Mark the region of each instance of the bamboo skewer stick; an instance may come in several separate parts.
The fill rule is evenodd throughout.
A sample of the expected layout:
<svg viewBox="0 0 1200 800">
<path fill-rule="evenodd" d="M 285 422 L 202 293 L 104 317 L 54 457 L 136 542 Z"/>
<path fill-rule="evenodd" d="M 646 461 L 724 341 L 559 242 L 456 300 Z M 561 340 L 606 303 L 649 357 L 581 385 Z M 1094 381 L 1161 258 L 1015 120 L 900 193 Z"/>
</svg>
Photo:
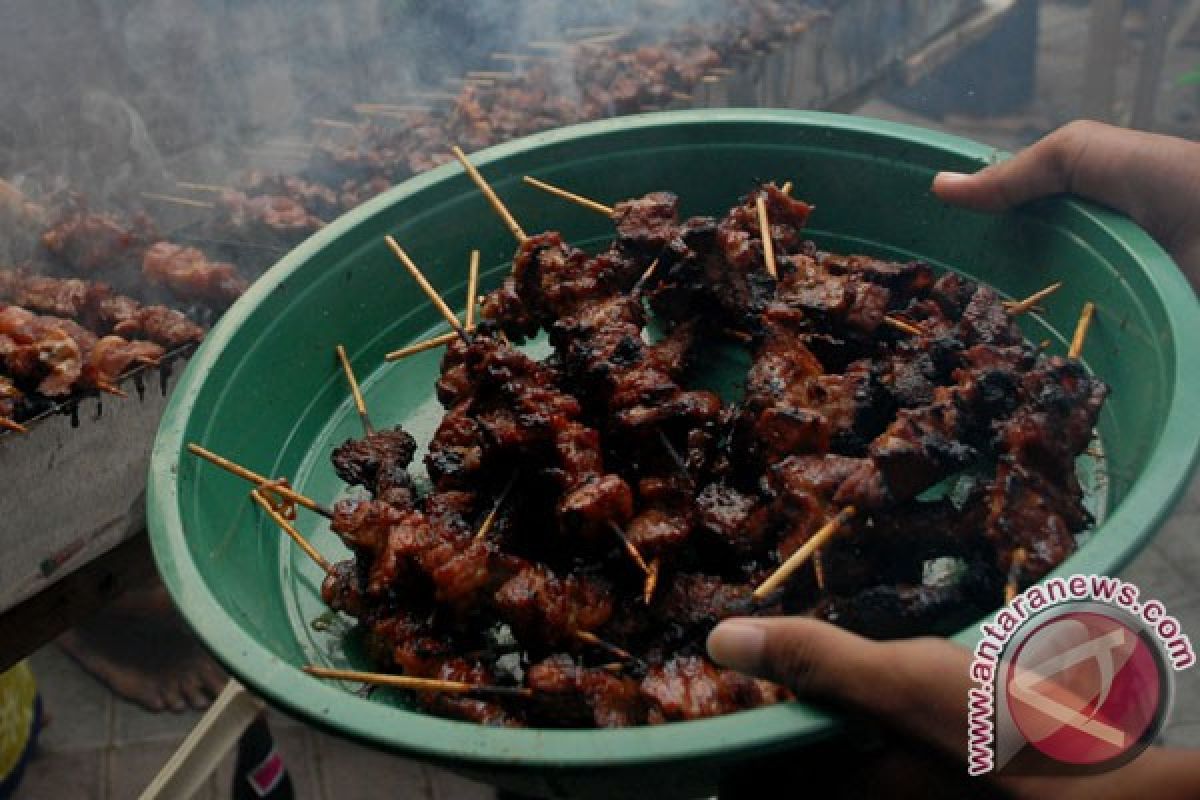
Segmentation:
<svg viewBox="0 0 1200 800">
<path fill-rule="evenodd" d="M 478 282 L 480 266 L 480 250 L 472 249 L 470 256 L 466 297 L 465 325 L 466 331 L 473 331 L 475 312 L 477 302 Z"/>
<path fill-rule="evenodd" d="M 580 641 L 607 651 L 618 658 L 625 660 L 634 660 L 632 654 L 616 645 L 606 641 L 597 636 L 593 632 L 582 630 L 576 630 L 574 635 Z"/>
<path fill-rule="evenodd" d="M 798 549 L 769 577 L 753 592 L 752 597 L 756 600 L 761 600 L 774 592 L 821 547 L 857 512 L 853 506 L 847 506 L 839 512 L 824 525 Z"/>
<path fill-rule="evenodd" d="M 885 316 L 883 320 L 885 324 L 894 329 L 914 336 L 920 336 L 924 333 L 922 329 L 912 324 L 898 318 L 891 316 Z"/>
<path fill-rule="evenodd" d="M 482 296 L 476 296 L 480 265 L 480 254 L 478 250 L 472 250 L 468 274 L 468 280 L 467 305 L 464 328 L 468 333 L 474 331 L 474 321 L 476 306 L 483 300 Z M 385 354 L 385 362 L 397 361 L 412 355 L 447 344 L 455 339 L 458 335 L 457 331 L 452 331 Z"/>
<path fill-rule="evenodd" d="M 1023 567 L 1028 557 L 1027 551 L 1022 547 L 1016 547 L 1012 553 L 1008 579 L 1005 586 L 1004 594 L 1006 603 L 1010 603 L 1019 592 L 1018 575 L 1020 571 Z"/>
<path fill-rule="evenodd" d="M 356 113 L 365 114 L 379 111 L 401 113 L 422 113 L 432 110 L 431 106 L 423 104 L 398 104 L 376 103 L 360 103 L 352 105 L 352 108 Z"/>
<path fill-rule="evenodd" d="M 451 311 L 439 294 L 429 283 L 421 271 L 391 235 L 385 235 L 385 240 L 388 246 L 405 267 L 414 280 L 454 330 L 468 344 L 470 340 L 457 316 Z"/>
<path fill-rule="evenodd" d="M 651 278 L 659 263 L 659 259 L 655 258 L 631 289 L 631 294 L 639 294 L 647 281 Z"/>
<path fill-rule="evenodd" d="M 207 201 L 200 201 L 187 198 L 164 194 L 153 192 L 141 192 L 141 196 L 145 198 L 179 205 L 207 209 L 215 208 L 215 204 Z"/>
<path fill-rule="evenodd" d="M 611 217 L 615 213 L 613 208 L 586 197 L 545 182 L 530 176 L 524 176 L 523 181 L 527 184 L 555 196 L 601 214 Z"/>
<path fill-rule="evenodd" d="M 767 271 L 773 279 L 778 280 L 778 274 L 774 250 L 774 244 L 763 194 L 761 192 L 756 195 L 756 206 L 765 263 Z"/>
<path fill-rule="evenodd" d="M 320 127 L 337 128 L 335 129 L 351 130 L 358 127 L 356 124 L 348 121 L 326 118 L 313 118 L 311 121 L 313 125 Z"/>
<path fill-rule="evenodd" d="M 454 681 L 431 679 L 408 676 L 319 667 L 310 665 L 303 668 L 304 672 L 315 677 L 351 681 L 400 689 L 466 694 L 471 693 L 481 693 L 498 694 L 523 697 L 533 697 L 532 689 L 520 687 L 477 685 Z"/>
<path fill-rule="evenodd" d="M 488 183 L 467 158 L 465 154 L 459 146 L 453 145 L 452 152 L 472 180 L 477 186 L 518 242 L 523 242 L 527 239 L 527 235 Z"/>
<path fill-rule="evenodd" d="M 1036 307 L 1041 301 L 1055 292 L 1064 285 L 1061 281 L 1050 285 L 1019 301 L 1004 301 L 1005 310 L 1011 315 L 1018 315 L 1026 313 Z"/>
<path fill-rule="evenodd" d="M 657 556 L 651 563 L 644 582 L 643 593 L 643 599 L 645 604 L 649 606 L 652 601 L 657 586 L 661 565 L 661 559 Z"/>
<path fill-rule="evenodd" d="M 264 487 L 254 488 L 250 493 L 253 499 L 268 515 L 285 534 L 291 538 L 312 561 L 327 575 L 333 573 L 333 567 L 307 540 L 271 503 L 263 493 Z"/>
<path fill-rule="evenodd" d="M 609 525 L 622 542 L 625 549 L 637 567 L 645 574 L 649 577 L 650 569 L 641 553 L 627 536 L 620 526 L 610 520 Z"/>
<path fill-rule="evenodd" d="M 193 191 L 200 191 L 218 193 L 222 193 L 229 190 L 231 187 L 217 185 L 184 181 L 177 181 L 176 186 L 181 189 Z"/>
<path fill-rule="evenodd" d="M 493 526 L 498 513 L 502 507 L 517 479 L 517 475 L 515 473 L 510 479 L 500 494 L 496 499 L 492 507 L 486 516 L 474 538 L 476 540 L 482 540 L 487 536 Z"/>
<path fill-rule="evenodd" d="M 389 362 L 401 360 L 409 356 L 447 344 L 458 337 L 457 332 L 453 331 L 436 336 L 424 341 L 387 353 L 384 358 Z"/>
<path fill-rule="evenodd" d="M 332 511 L 320 505 L 308 497 L 297 492 L 289 487 L 270 480 L 234 462 L 208 450 L 195 443 L 190 443 L 186 446 L 191 453 L 247 481 L 276 494 L 329 519 L 333 518 Z"/>
<path fill-rule="evenodd" d="M 0 416 L 0 429 L 3 429 L 19 433 L 28 433 L 28 428 L 25 426 L 7 417 Z"/>
<path fill-rule="evenodd" d="M 98 391 L 123 399 L 128 399 L 128 394 L 115 385 L 102 381 L 96 381 L 95 387 Z"/>
<path fill-rule="evenodd" d="M 790 195 L 793 187 L 792 181 L 786 181 L 781 188 L 781 192 L 786 195 Z"/>
<path fill-rule="evenodd" d="M 335 349 L 350 389 L 356 410 L 361 421 L 365 433 L 369 436 L 375 432 L 358 382 L 347 354 L 343 345 L 338 344 Z"/>
<path fill-rule="evenodd" d="M 1093 317 L 1095 312 L 1095 306 L 1093 302 L 1087 301 L 1084 305 L 1072 339 L 1068 353 L 1068 357 L 1074 359 L 1080 358 L 1085 340 Z"/>
</svg>

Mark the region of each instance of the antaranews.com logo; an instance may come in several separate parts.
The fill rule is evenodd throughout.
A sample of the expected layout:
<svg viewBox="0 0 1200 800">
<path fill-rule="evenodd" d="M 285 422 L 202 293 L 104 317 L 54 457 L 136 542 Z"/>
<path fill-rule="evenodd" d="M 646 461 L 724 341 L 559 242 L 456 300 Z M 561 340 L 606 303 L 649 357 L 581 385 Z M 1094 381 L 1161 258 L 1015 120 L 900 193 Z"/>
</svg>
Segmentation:
<svg viewBox="0 0 1200 800">
<path fill-rule="evenodd" d="M 1125 764 L 1152 742 L 1164 724 L 1172 699 L 1175 672 L 1191 667 L 1196 659 L 1190 640 L 1159 600 L 1141 601 L 1139 587 L 1117 578 L 1091 574 L 1046 580 L 1018 595 L 981 627 L 982 637 L 973 653 L 968 711 L 968 773 L 976 776 L 1004 769 L 1028 746 L 1067 768 L 1099 771 Z"/>
</svg>

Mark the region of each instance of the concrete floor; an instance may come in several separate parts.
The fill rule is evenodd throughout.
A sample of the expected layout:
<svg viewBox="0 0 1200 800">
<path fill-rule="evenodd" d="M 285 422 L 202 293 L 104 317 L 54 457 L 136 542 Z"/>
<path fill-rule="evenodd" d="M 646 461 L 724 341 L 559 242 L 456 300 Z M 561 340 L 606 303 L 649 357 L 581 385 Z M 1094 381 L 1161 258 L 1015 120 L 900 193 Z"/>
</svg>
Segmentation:
<svg viewBox="0 0 1200 800">
<path fill-rule="evenodd" d="M 199 714 L 149 714 L 111 694 L 82 672 L 54 647 L 45 648 L 31 659 L 51 718 L 17 797 L 30 800 L 73 798 L 80 800 L 115 800 L 137 796 L 199 718 Z M 428 798 L 466 800 L 493 796 L 490 789 L 416 763 L 379 754 L 329 736 L 277 714 L 271 714 L 272 727 L 301 798 L 368 800 L 375 798 Z M 1086 38 L 1086 3 L 1044 3 L 1041 21 L 1037 99 L 1021 118 L 1004 120 L 929 119 L 873 98 L 859 113 L 944 129 L 1011 149 L 1023 146 L 1050 129 L 1078 115 L 1079 93 L 1083 75 L 1083 43 Z M 1142 587 L 1144 595 L 1160 598 L 1194 638 L 1200 637 L 1200 595 L 1193 583 L 1200 570 L 1200 478 L 1154 542 L 1122 575 Z M 1196 90 L 1175 86 L 1175 77 L 1200 64 L 1200 48 L 1181 48 L 1168 58 L 1159 108 L 1159 130 L 1194 136 L 1200 129 Z M 1166 743 L 1200 748 L 1200 668 L 1179 675 L 1176 708 L 1164 735 Z M 228 798 L 232 763 L 230 757 L 201 793 L 201 798 Z M 1121 55 L 1120 83 L 1127 98 L 1139 41 L 1131 35 Z"/>
</svg>

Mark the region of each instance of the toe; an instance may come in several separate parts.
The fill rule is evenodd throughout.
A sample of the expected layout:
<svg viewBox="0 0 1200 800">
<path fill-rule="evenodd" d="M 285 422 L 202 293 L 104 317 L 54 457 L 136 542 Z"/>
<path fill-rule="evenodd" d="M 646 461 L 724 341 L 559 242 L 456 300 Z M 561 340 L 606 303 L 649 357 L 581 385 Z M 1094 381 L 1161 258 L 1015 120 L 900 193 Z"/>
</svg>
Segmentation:
<svg viewBox="0 0 1200 800">
<path fill-rule="evenodd" d="M 211 705 L 212 696 L 199 675 L 194 675 L 182 682 L 182 691 L 192 709 L 199 711 L 207 709 Z"/>
<path fill-rule="evenodd" d="M 214 697 L 222 690 L 228 681 L 228 677 L 220 667 L 213 660 L 205 660 L 199 671 L 203 684 Z"/>
<path fill-rule="evenodd" d="M 182 685 L 176 683 L 172 683 L 163 687 L 163 699 L 166 707 L 170 710 L 177 713 L 185 711 L 188 707 L 188 703 L 183 693 Z"/>
</svg>

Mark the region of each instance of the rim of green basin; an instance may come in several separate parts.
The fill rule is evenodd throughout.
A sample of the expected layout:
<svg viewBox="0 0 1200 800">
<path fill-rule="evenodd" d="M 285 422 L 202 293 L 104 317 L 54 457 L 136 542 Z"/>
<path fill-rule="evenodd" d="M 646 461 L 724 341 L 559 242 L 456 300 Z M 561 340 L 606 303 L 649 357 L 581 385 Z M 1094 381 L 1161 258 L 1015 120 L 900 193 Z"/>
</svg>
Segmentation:
<svg viewBox="0 0 1200 800">
<path fill-rule="evenodd" d="M 243 682 L 278 705 L 317 724 L 362 741 L 439 760 L 522 768 L 613 768 L 758 753 L 830 735 L 837 723 L 836 717 L 806 703 L 783 704 L 704 720 L 612 730 L 501 729 L 446 719 L 375 703 L 308 676 L 272 653 L 232 619 L 214 597 L 187 548 L 175 481 L 193 398 L 233 336 L 272 291 L 331 242 L 395 202 L 457 174 L 460 168 L 452 163 L 413 178 L 339 219 L 292 251 L 250 287 L 218 323 L 195 354 L 169 402 L 155 444 L 149 476 L 147 510 L 153 548 L 162 576 L 180 611 L 204 642 Z M 1094 537 L 1059 573 L 1116 572 L 1152 536 L 1183 489 L 1200 449 L 1195 409 L 1189 406 L 1200 399 L 1200 303 L 1174 262 L 1144 231 L 1124 217 L 1077 200 L 1061 199 L 1073 219 L 1099 230 L 1145 272 L 1175 335 L 1163 345 L 1175 385 L 1158 444 L 1144 471 L 1103 525 L 1123 530 L 1122 537 Z M 548 145 L 579 143 L 611 133 L 665 126 L 775 125 L 880 135 L 986 165 L 1002 155 L 996 149 L 955 136 L 895 123 L 827 113 L 750 109 L 662 112 L 593 122 L 542 133 L 475 153 L 471 161 L 481 166 Z M 974 625 L 952 638 L 970 646 L 979 638 Z"/>
</svg>

